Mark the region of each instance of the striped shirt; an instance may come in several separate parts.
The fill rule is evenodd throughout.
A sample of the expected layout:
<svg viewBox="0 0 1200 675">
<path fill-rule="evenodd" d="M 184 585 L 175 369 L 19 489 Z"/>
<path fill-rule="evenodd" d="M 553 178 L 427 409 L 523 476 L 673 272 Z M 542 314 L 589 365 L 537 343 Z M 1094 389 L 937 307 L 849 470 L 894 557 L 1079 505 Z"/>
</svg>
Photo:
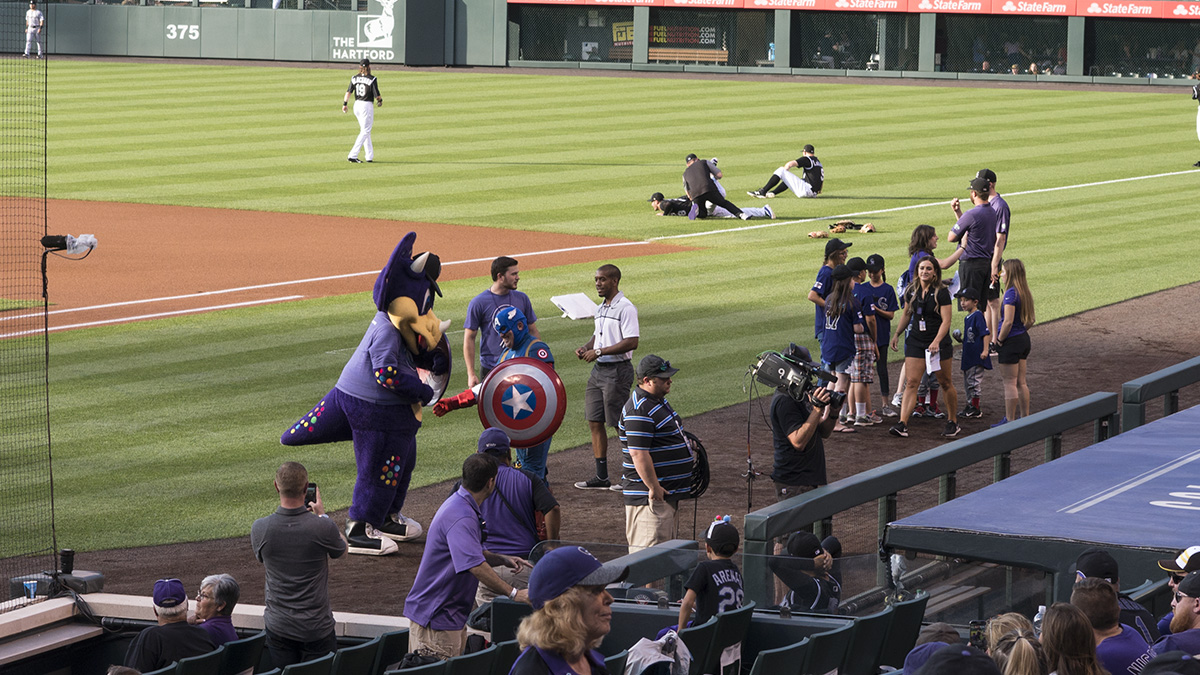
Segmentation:
<svg viewBox="0 0 1200 675">
<path fill-rule="evenodd" d="M 623 492 L 625 505 L 648 505 L 649 490 L 639 475 L 632 459 L 631 450 L 641 450 L 650 454 L 658 482 L 666 493 L 668 501 L 676 501 L 687 496 L 691 483 L 693 461 L 683 433 L 680 418 L 665 399 L 652 398 L 640 387 L 634 389 L 623 410 L 618 429 L 626 487 Z"/>
</svg>

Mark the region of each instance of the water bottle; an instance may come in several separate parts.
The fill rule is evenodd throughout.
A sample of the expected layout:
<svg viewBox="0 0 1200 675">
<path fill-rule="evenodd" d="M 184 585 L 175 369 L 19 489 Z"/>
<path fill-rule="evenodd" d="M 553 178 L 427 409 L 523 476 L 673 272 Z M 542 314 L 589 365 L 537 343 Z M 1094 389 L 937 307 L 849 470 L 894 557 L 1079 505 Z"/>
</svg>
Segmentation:
<svg viewBox="0 0 1200 675">
<path fill-rule="evenodd" d="M 770 42 L 768 49 L 768 60 L 773 62 L 775 59 L 775 42 Z"/>
<path fill-rule="evenodd" d="M 1039 605 L 1038 611 L 1032 621 L 1035 635 L 1039 638 L 1041 637 L 1042 630 L 1042 624 L 1046 609 L 1046 605 Z"/>
</svg>

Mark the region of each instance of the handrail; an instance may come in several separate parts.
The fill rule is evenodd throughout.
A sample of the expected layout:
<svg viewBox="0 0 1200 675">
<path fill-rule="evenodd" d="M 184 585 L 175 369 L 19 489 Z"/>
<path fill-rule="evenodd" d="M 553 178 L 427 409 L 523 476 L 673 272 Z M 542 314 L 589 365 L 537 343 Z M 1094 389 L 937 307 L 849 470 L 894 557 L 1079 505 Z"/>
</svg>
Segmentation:
<svg viewBox="0 0 1200 675">
<path fill-rule="evenodd" d="M 1200 382 L 1200 356 L 1127 382 L 1122 385 L 1122 409 L 1121 414 L 1122 432 L 1131 430 L 1145 423 L 1145 405 L 1154 398 L 1164 396 L 1164 417 L 1179 411 L 1178 392 L 1182 387 Z"/>
</svg>

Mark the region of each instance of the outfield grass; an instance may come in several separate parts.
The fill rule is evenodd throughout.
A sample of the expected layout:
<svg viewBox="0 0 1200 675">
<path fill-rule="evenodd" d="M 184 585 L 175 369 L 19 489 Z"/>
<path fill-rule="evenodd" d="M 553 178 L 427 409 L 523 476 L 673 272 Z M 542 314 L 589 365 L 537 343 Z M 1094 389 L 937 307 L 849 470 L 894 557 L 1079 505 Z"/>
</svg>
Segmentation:
<svg viewBox="0 0 1200 675">
<path fill-rule="evenodd" d="M 653 190 L 678 193 L 684 155 L 718 156 L 734 202 L 754 202 L 743 194 L 811 142 L 827 167 L 826 194 L 814 201 L 782 197 L 769 202 L 783 220 L 920 206 L 854 218 L 875 223 L 881 233 L 853 236 L 852 255 L 883 254 L 897 276 L 911 227 L 926 221 L 944 233 L 953 220 L 947 203 L 982 166 L 996 170 L 1014 213 L 1010 254 L 1025 260 L 1043 321 L 1200 279 L 1200 266 L 1182 263 L 1200 255 L 1200 229 L 1191 213 L 1197 173 L 1054 191 L 1032 191 L 1187 170 L 1195 159 L 1191 102 L 1178 92 L 1160 94 L 656 79 L 540 76 L 469 71 L 378 72 L 386 106 L 376 112 L 374 165 L 350 165 L 344 158 L 358 127 L 339 110 L 349 70 L 64 61 L 50 64 L 50 197 L 301 212 L 644 238 L 669 237 L 743 223 L 653 217 L 645 200 Z M 283 449 L 277 437 L 331 387 L 371 316 L 370 298 L 363 294 L 53 334 L 50 376 L 59 543 L 82 550 L 240 535 L 275 502 L 269 476 L 283 458 L 307 463 L 331 507 L 347 507 L 353 472 L 350 444 Z M 679 240 L 700 250 L 623 261 L 623 289 L 642 312 L 641 354 L 659 353 L 681 368 L 671 402 L 690 416 L 745 399 L 743 373 L 759 351 L 811 339 L 812 308 L 803 298 L 821 261 L 823 244 L 803 237 L 821 223 L 790 224 Z M 587 369 L 571 353 L 591 332 L 591 323 L 561 320 L 547 298 L 563 292 L 591 292 L 592 264 L 525 272 L 521 286 L 533 299 L 572 402 L 555 449 L 586 442 L 580 406 Z M 426 420 L 414 485 L 455 475 L 480 428 L 473 410 Z M 436 313 L 455 322 L 451 342 L 457 354 L 465 305 L 487 280 L 447 281 Z M 103 235 L 104 223 L 88 223 L 73 227 Z M 451 389 L 463 386 L 461 362 Z"/>
</svg>

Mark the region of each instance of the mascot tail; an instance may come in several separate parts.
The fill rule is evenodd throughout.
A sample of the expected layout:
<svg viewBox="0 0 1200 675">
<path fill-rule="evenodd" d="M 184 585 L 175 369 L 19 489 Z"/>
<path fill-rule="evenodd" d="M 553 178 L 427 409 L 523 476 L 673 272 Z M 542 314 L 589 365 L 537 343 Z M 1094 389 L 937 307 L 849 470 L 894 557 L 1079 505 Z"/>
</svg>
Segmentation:
<svg viewBox="0 0 1200 675">
<path fill-rule="evenodd" d="M 280 440 L 283 445 L 292 446 L 327 443 L 352 440 L 351 428 L 339 402 L 340 393 L 335 387 L 320 402 L 283 433 Z"/>
</svg>

